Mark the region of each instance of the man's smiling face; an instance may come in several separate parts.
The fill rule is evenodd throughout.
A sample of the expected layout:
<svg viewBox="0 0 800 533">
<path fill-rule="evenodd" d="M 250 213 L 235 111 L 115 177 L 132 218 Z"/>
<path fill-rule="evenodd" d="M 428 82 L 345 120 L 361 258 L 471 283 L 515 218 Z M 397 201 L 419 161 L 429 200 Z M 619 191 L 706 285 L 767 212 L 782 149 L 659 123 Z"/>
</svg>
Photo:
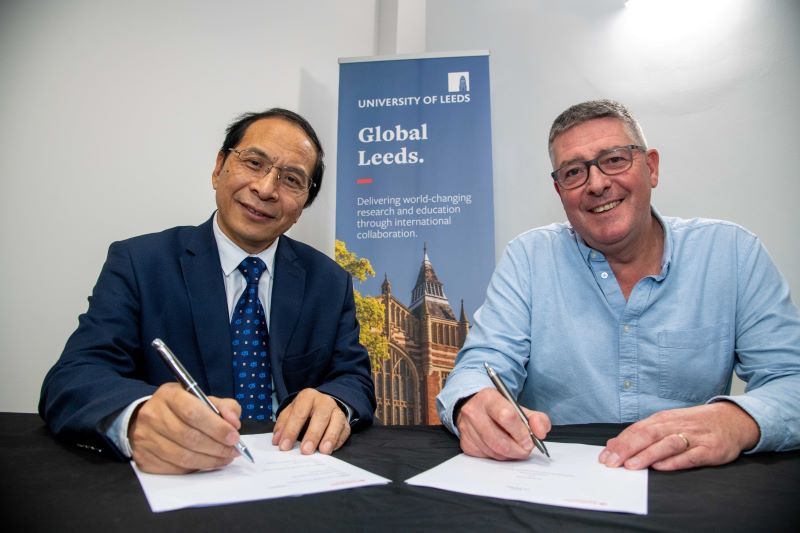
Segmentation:
<svg viewBox="0 0 800 533">
<path fill-rule="evenodd" d="M 589 246 L 607 255 L 623 254 L 628 250 L 637 248 L 646 238 L 651 227 L 651 189 L 658 185 L 658 152 L 652 149 L 644 153 L 635 150 L 632 167 L 621 174 L 610 176 L 604 174 L 594 165 L 590 168 L 588 181 L 583 185 L 574 189 L 564 190 L 555 185 L 568 219 L 574 228 Z M 571 127 L 553 140 L 552 149 L 554 168 L 559 168 L 568 162 L 592 160 L 600 153 L 611 148 L 636 144 L 620 120 L 613 118 L 601 118 L 588 121 Z"/>
<path fill-rule="evenodd" d="M 219 153 L 217 157 L 216 165 L 212 175 L 212 185 L 216 192 L 216 201 L 218 209 L 218 222 L 223 232 L 240 247 L 249 253 L 259 253 L 271 245 L 275 239 L 284 233 L 299 219 L 308 195 L 308 191 L 298 195 L 279 185 L 277 177 L 278 171 L 274 169 L 259 178 L 255 178 L 243 168 L 236 155 Z M 254 151 L 265 155 L 272 164 L 285 169 L 293 169 L 308 176 L 312 175 L 317 155 L 314 145 L 300 127 L 280 117 L 271 117 L 254 122 L 248 128 L 236 149 Z"/>
</svg>

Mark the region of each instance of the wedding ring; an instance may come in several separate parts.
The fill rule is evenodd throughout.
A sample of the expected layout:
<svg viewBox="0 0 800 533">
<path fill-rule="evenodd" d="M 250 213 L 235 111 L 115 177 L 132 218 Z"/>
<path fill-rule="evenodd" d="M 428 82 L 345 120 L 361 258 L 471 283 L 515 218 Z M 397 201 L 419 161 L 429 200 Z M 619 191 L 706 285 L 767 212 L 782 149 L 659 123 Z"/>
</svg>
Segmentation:
<svg viewBox="0 0 800 533">
<path fill-rule="evenodd" d="M 690 446 L 690 442 L 688 438 L 683 434 L 682 433 L 678 433 L 677 436 L 683 440 L 686 446 L 686 448 L 687 450 Z"/>
</svg>

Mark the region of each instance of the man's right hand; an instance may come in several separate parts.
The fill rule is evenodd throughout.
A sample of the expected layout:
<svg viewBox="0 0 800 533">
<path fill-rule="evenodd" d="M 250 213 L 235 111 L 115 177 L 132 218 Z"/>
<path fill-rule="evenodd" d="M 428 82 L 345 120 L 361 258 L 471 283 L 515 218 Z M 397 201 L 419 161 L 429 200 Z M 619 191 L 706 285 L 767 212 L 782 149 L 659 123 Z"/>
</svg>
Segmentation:
<svg viewBox="0 0 800 533">
<path fill-rule="evenodd" d="M 529 456 L 534 447 L 528 429 L 519 417 L 514 408 L 496 389 L 487 388 L 480 391 L 463 404 L 456 420 L 456 424 L 460 433 L 460 442 L 462 450 L 468 455 L 499 460 L 514 460 L 523 459 Z M 529 410 L 523 407 L 522 409 L 528 419 L 530 426 L 537 438 L 544 439 L 552 427 L 549 418 L 545 413 Z"/>
<path fill-rule="evenodd" d="M 241 425 L 239 420 L 241 408 L 235 400 L 209 397 L 223 416 L 219 416 L 200 400 L 185 390 L 177 383 L 168 383 L 159 387 L 152 397 L 139 406 L 131 418 L 128 433 L 134 460 L 141 471 L 163 474 L 180 474 L 200 470 L 210 470 L 220 468 L 232 462 L 239 454 L 235 447 L 240 437 L 238 431 Z"/>
</svg>

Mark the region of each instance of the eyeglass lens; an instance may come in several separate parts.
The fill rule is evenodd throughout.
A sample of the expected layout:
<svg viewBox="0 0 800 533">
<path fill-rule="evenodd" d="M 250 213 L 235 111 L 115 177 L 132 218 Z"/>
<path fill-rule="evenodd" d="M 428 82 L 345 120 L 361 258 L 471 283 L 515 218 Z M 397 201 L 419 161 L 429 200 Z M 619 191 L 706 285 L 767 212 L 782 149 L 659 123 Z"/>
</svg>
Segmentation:
<svg viewBox="0 0 800 533">
<path fill-rule="evenodd" d="M 260 155 L 246 150 L 231 150 L 235 153 L 245 169 L 251 173 L 255 178 L 259 178 L 269 173 L 273 168 L 277 169 L 278 175 L 278 180 L 281 185 L 295 192 L 304 192 L 310 189 L 310 179 L 304 175 L 296 171 L 281 168 L 274 165 L 268 160 Z"/>
<path fill-rule="evenodd" d="M 613 175 L 621 173 L 627 170 L 632 166 L 633 152 L 632 147 L 618 147 L 610 150 L 599 155 L 596 159 L 589 161 L 572 163 L 560 168 L 556 172 L 556 179 L 561 187 L 567 189 L 578 187 L 588 180 L 589 169 L 594 163 L 605 175 Z"/>
</svg>

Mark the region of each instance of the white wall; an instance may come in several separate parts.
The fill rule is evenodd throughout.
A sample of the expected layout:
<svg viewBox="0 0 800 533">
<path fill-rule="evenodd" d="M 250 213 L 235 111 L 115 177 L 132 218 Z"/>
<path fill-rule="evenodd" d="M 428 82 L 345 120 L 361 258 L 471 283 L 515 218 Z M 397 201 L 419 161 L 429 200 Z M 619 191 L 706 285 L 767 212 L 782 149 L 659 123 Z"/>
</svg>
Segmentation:
<svg viewBox="0 0 800 533">
<path fill-rule="evenodd" d="M 214 207 L 209 177 L 225 125 L 238 113 L 277 105 L 296 109 L 314 124 L 328 153 L 328 174 L 320 196 L 291 234 L 331 254 L 333 247 L 338 57 L 371 55 L 380 49 L 380 5 L 394 9 L 397 51 L 440 51 L 490 49 L 491 53 L 497 254 L 508 240 L 525 229 L 565 218 L 550 181 L 545 139 L 552 119 L 568 105 L 589 98 L 612 97 L 628 103 L 641 120 L 650 144 L 662 150 L 662 174 L 653 201 L 665 215 L 721 217 L 746 225 L 761 236 L 796 294 L 800 294 L 800 249 L 797 245 L 800 151 L 800 108 L 795 101 L 800 88 L 800 4 L 793 0 L 631 0 L 578 0 L 544 1 L 414 0 L 411 16 L 388 0 L 194 1 L 4 0 L 0 7 L 0 177 L 3 187 L 0 227 L 0 411 L 35 411 L 41 380 L 76 325 L 112 240 L 206 219 Z M 412 13 L 423 7 L 424 41 Z M 666 11 L 648 12 L 641 4 L 673 6 Z"/>
<path fill-rule="evenodd" d="M 800 2 L 793 0 L 547 0 L 430 0 L 427 4 L 427 50 L 489 49 L 492 82 L 496 239 L 498 257 L 506 243 L 523 230 L 566 218 L 549 176 L 551 168 L 547 152 L 547 137 L 552 120 L 570 104 L 606 96 L 626 103 L 640 120 L 649 144 L 661 152 L 660 183 L 653 196 L 653 203 L 664 215 L 731 219 L 759 235 L 790 285 L 796 304 L 800 293 L 800 209 L 796 206 L 800 195 L 800 103 Z M 733 392 L 742 392 L 743 384 L 736 378 Z"/>
<path fill-rule="evenodd" d="M 800 292 L 800 209 L 796 208 L 800 192 L 800 103 L 800 3 L 795 0 L 629 0 L 584 0 L 497 0 L 430 0 L 427 4 L 427 50 L 489 49 L 491 58 L 496 237 L 498 257 L 508 240 L 527 229 L 566 218 L 548 173 L 552 171 L 547 153 L 547 137 L 552 120 L 570 104 L 608 96 L 626 103 L 641 122 L 649 144 L 661 151 L 661 177 L 652 202 L 665 215 L 730 219 L 760 235 L 797 296 Z"/>
<path fill-rule="evenodd" d="M 35 411 L 43 373 L 55 362 L 86 303 L 111 241 L 182 224 L 197 224 L 208 218 L 215 206 L 209 177 L 227 125 L 239 113 L 279 106 L 297 110 L 314 124 L 328 152 L 327 165 L 335 170 L 338 58 L 374 54 L 375 1 L 371 0 L 281 2 L 277 1 L 111 1 L 95 0 L 45 1 L 3 0 L 0 9 L 0 172 L 2 183 L 0 234 L 0 295 L 0 411 Z M 330 172 L 316 203 L 304 215 L 292 235 L 333 254 L 335 172 Z"/>
</svg>

